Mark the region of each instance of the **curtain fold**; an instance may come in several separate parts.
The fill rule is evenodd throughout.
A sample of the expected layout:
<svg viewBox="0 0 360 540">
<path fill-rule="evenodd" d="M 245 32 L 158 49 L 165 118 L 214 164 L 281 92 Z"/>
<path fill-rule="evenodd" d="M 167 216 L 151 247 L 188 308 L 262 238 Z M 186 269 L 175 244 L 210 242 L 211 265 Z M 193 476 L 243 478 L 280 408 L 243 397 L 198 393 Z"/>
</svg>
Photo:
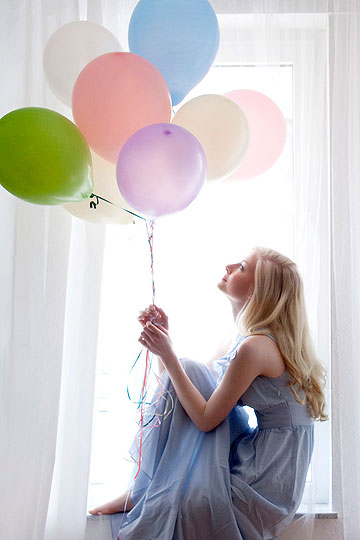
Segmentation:
<svg viewBox="0 0 360 540">
<path fill-rule="evenodd" d="M 333 358 L 332 378 L 333 382 L 332 411 L 334 422 L 334 432 L 333 436 L 334 454 L 336 460 L 334 501 L 341 514 L 344 528 L 344 539 L 355 540 L 359 537 L 360 523 L 360 405 L 359 391 L 360 371 L 359 355 L 360 345 L 360 215 L 359 211 L 360 195 L 359 173 L 360 167 L 360 109 L 359 105 L 360 71 L 360 4 L 355 0 L 334 1 L 334 14 L 332 18 L 330 78 L 331 118 L 331 151 L 332 263 L 332 318 L 333 332 L 332 336 Z"/>
<path fill-rule="evenodd" d="M 102 267 L 105 226 L 92 225 L 76 220 L 73 224 L 70 251 L 70 257 L 66 296 L 66 304 L 59 416 L 56 444 L 56 457 L 44 540 L 78 540 L 85 537 L 87 493 L 90 461 L 97 346 L 98 318 L 100 306 Z"/>
<path fill-rule="evenodd" d="M 16 198 L 0 187 L 1 216 L 0 239 L 1 250 L 0 281 L 1 306 L 0 347 L 0 537 L 7 540 L 80 539 L 85 535 L 88 471 L 90 457 L 98 314 L 105 228 L 80 222 L 60 207 L 46 207 L 28 203 Z M 71 112 L 52 95 L 46 84 L 42 69 L 42 54 L 48 38 L 59 26 L 79 18 L 79 0 L 70 0 L 60 3 L 55 0 L 24 0 L 2 3 L 0 22 L 0 44 L 3 73 L 1 89 L 0 116 L 23 106 L 39 106 L 51 108 L 71 118 Z M 59 519 L 66 522 L 70 535 L 59 526 Z"/>
<path fill-rule="evenodd" d="M 8 266 L 6 281 L 2 280 L 0 287 L 4 290 L 2 308 L 2 320 L 7 321 L 2 340 L 1 368 L 2 382 L 0 472 L 1 481 L 0 494 L 1 513 L 0 530 L 1 537 L 9 539 L 28 538 L 36 540 L 41 539 L 46 517 L 54 460 L 62 357 L 65 301 L 64 297 L 67 275 L 69 232 L 69 223 L 63 220 L 62 210 L 54 211 L 49 217 L 49 209 L 43 209 L 38 212 L 36 207 L 15 200 L 13 218 L 1 226 L 1 235 L 8 235 L 8 226 L 14 227 L 14 233 L 5 262 Z M 1 191 L 2 206 L 7 206 L 9 196 Z"/>
</svg>

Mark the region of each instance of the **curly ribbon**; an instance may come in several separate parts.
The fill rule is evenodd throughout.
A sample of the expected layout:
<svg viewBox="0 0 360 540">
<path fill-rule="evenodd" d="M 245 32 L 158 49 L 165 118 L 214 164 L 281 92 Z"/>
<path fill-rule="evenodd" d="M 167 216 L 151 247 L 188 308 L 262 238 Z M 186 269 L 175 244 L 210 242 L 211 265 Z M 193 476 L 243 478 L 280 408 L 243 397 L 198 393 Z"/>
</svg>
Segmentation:
<svg viewBox="0 0 360 540">
<path fill-rule="evenodd" d="M 142 398 L 140 412 L 140 437 L 139 458 L 138 469 L 136 474 L 134 478 L 134 482 L 137 477 L 140 471 L 141 465 L 142 450 L 143 432 L 143 427 L 144 405 L 144 398 L 146 394 L 146 385 L 148 373 L 149 352 L 147 349 L 146 356 L 146 360 L 145 371 L 142 390 Z"/>
<path fill-rule="evenodd" d="M 139 434 L 135 440 L 135 446 L 138 453 L 138 468 L 133 480 L 134 483 L 141 469 L 141 467 L 144 433 L 146 429 L 150 430 L 161 425 L 162 421 L 170 415 L 173 409 L 174 401 L 170 392 L 166 390 L 162 378 L 155 375 L 158 385 L 158 390 L 151 402 L 146 401 L 148 390 L 148 383 L 151 371 L 153 355 L 147 350 L 146 352 L 145 367 L 141 392 L 138 401 L 132 401 L 128 388 L 128 396 L 130 400 L 137 404 L 138 410 L 140 407 L 140 425 Z M 153 254 L 153 244 L 154 220 L 147 220 L 146 224 L 150 254 L 152 285 L 152 298 L 153 306 L 155 303 L 154 257 Z M 139 361 L 143 348 L 130 371 L 131 372 Z M 162 414 L 160 411 L 161 400 L 165 400 Z M 155 324 L 158 324 L 155 318 L 151 321 Z M 145 413 L 149 413 L 149 417 L 145 419 Z M 171 398 L 168 401 L 167 397 Z M 137 439 L 139 443 L 137 446 Z"/>
<path fill-rule="evenodd" d="M 147 394 L 147 387 L 148 379 L 150 374 L 152 357 L 150 362 L 150 353 L 148 349 L 146 352 L 145 368 L 142 387 L 141 393 L 140 406 L 140 429 L 139 452 L 138 469 L 134 478 L 133 481 L 135 481 L 140 471 L 141 466 L 142 452 L 142 447 L 144 431 L 144 412 L 145 398 Z M 152 219 L 150 220 L 146 220 L 146 226 L 150 251 L 151 268 L 152 286 L 152 301 L 154 306 L 155 300 L 155 290 L 154 271 L 153 242 L 154 220 Z M 150 424 L 154 417 L 148 422 L 147 422 L 146 426 Z"/>
</svg>

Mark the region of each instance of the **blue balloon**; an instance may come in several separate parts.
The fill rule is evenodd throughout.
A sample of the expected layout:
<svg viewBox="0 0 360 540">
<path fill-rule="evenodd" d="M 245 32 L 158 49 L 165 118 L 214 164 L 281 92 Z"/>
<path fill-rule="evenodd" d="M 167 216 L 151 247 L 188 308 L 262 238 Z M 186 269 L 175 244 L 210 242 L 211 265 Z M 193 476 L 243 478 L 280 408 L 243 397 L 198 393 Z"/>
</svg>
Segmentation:
<svg viewBox="0 0 360 540">
<path fill-rule="evenodd" d="M 134 10 L 130 20 L 128 37 L 130 52 L 140 55 L 150 61 L 163 75 L 168 85 L 171 94 L 173 105 L 180 103 L 190 90 L 199 83 L 209 70 L 215 58 L 219 44 L 219 29 L 216 15 L 208 0 L 140 0 Z"/>
</svg>

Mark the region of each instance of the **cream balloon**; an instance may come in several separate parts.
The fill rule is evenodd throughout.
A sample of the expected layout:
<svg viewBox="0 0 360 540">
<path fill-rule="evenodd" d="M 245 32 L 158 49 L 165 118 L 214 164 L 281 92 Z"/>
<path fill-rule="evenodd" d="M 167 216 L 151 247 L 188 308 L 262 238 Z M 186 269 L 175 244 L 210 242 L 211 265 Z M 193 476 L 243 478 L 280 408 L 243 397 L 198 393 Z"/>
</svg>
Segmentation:
<svg viewBox="0 0 360 540">
<path fill-rule="evenodd" d="M 45 48 L 43 58 L 43 66 L 46 78 L 49 85 L 56 97 L 66 105 L 71 106 L 72 93 L 75 82 L 82 69 L 91 61 L 104 53 L 123 51 L 118 39 L 105 27 L 89 21 L 75 21 L 66 24 L 58 28 L 50 37 Z"/>
<path fill-rule="evenodd" d="M 246 153 L 249 140 L 249 129 L 246 117 L 241 108 L 231 99 L 221 95 L 208 94 L 194 98 L 183 105 L 174 116 L 172 122 L 188 130 L 197 138 L 204 150 L 207 162 L 207 180 L 217 180 L 228 177 L 238 166 Z"/>
<path fill-rule="evenodd" d="M 128 224 L 137 218 L 119 207 L 125 208 L 131 212 L 137 213 L 124 200 L 119 190 L 116 178 L 116 166 L 112 163 L 105 160 L 96 154 L 92 152 L 93 164 L 94 194 L 106 199 L 114 204 L 98 199 L 94 196 L 80 202 L 63 205 L 64 209 L 74 216 L 89 222 L 105 224 Z"/>
</svg>

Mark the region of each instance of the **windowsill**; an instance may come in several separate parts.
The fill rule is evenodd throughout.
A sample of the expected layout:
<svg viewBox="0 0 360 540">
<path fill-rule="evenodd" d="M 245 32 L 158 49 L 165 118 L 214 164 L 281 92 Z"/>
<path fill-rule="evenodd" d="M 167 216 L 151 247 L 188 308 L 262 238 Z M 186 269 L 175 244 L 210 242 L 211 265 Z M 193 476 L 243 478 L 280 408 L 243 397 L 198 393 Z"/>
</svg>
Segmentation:
<svg viewBox="0 0 360 540">
<path fill-rule="evenodd" d="M 111 528 L 110 515 L 100 515 L 94 516 L 90 514 L 87 516 L 85 540 L 110 540 L 113 538 Z M 317 521 L 317 530 L 326 532 L 326 536 L 331 531 L 335 532 L 338 524 L 337 518 L 338 516 L 337 512 L 329 511 L 317 511 L 314 516 L 316 520 L 323 520 L 321 521 Z M 295 520 L 301 517 L 301 511 L 295 515 Z M 322 537 L 321 533 L 319 538 Z"/>
<path fill-rule="evenodd" d="M 338 514 L 337 512 L 332 510 L 330 506 L 325 504 L 315 504 L 313 510 L 315 514 L 315 519 L 336 519 L 338 518 Z M 300 505 L 299 509 L 295 516 L 295 519 L 299 518 L 307 513 L 308 509 L 306 505 Z"/>
<path fill-rule="evenodd" d="M 328 509 L 328 507 L 323 508 L 326 505 L 316 505 L 315 508 L 316 512 L 315 513 L 315 519 L 338 519 L 338 513 Z M 87 520 L 91 521 L 95 520 L 95 521 L 100 519 L 104 521 L 110 520 L 110 515 L 106 514 L 100 515 L 87 515 Z M 304 512 L 301 512 L 301 507 L 298 512 L 295 516 L 295 519 L 297 519 L 304 515 Z"/>
</svg>

